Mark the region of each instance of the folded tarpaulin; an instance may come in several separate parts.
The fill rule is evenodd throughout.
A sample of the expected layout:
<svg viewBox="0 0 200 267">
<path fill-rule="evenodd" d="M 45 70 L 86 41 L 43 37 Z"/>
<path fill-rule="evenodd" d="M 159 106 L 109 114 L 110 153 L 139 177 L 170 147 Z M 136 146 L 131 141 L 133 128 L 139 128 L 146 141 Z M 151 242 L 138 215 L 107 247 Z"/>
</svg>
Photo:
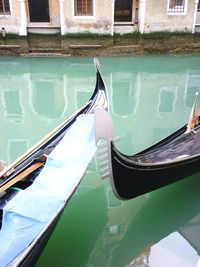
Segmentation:
<svg viewBox="0 0 200 267">
<path fill-rule="evenodd" d="M 9 265 L 13 260 L 29 246 L 61 207 L 63 207 L 74 191 L 77 187 L 85 173 L 88 165 L 92 159 L 96 150 L 94 132 L 94 114 L 86 114 L 78 117 L 76 121 L 71 127 L 61 141 L 48 157 L 45 165 L 41 172 L 32 185 L 26 189 L 21 191 L 11 200 L 8 203 L 3 210 L 2 227 L 0 233 L 0 265 L 1 267 Z"/>
</svg>

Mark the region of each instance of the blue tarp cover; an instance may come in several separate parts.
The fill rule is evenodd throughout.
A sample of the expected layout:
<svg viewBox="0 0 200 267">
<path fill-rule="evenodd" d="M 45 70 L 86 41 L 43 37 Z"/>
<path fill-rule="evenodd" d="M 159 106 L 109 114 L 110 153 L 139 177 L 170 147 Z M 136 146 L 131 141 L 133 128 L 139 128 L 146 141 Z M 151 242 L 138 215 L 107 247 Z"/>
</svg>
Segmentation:
<svg viewBox="0 0 200 267">
<path fill-rule="evenodd" d="M 0 267 L 6 266 L 12 261 L 31 244 L 60 207 L 62 207 L 72 194 L 77 187 L 96 151 L 94 132 L 94 114 L 86 114 L 78 117 L 78 118 L 55 149 L 51 153 L 48 157 L 45 166 L 33 184 L 26 189 L 19 192 L 4 208 L 3 213 L 2 228 L 0 232 Z"/>
</svg>

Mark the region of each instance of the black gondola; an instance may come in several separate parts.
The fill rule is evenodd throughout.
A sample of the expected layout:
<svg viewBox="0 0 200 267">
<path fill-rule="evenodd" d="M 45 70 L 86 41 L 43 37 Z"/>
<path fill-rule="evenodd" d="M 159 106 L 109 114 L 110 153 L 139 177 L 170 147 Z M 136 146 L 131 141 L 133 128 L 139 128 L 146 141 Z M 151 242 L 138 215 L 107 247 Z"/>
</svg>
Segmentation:
<svg viewBox="0 0 200 267">
<path fill-rule="evenodd" d="M 105 134 L 103 131 L 99 134 L 97 129 L 97 141 L 103 137 L 108 140 L 108 149 L 110 152 L 109 158 L 110 168 L 110 177 L 113 190 L 116 196 L 121 199 L 131 199 L 141 195 L 152 191 L 182 179 L 200 171 L 200 126 L 196 103 L 197 103 L 196 98 L 193 106 L 188 124 L 184 126 L 158 143 L 132 156 L 125 155 L 118 150 L 113 141 L 112 129 L 109 134 L 107 130 L 112 122 L 107 113 L 99 109 L 100 114 L 95 117 L 105 117 L 103 121 L 108 120 Z"/>
<path fill-rule="evenodd" d="M 14 190 L 10 187 L 13 186 L 18 189 L 25 191 L 31 188 L 37 181 L 38 176 L 44 168 L 45 162 L 47 162 L 47 156 L 51 154 L 64 138 L 70 129 L 73 129 L 73 126 L 77 120 L 77 118 L 85 114 L 92 114 L 94 110 L 97 106 L 102 108 L 108 111 L 108 101 L 106 88 L 100 73 L 98 60 L 96 58 L 94 61 L 96 68 L 96 84 L 95 89 L 89 101 L 79 110 L 63 123 L 55 129 L 15 161 L 3 170 L 0 174 L 2 179 L 0 183 L 0 239 L 2 244 L 2 239 L 5 235 L 1 233 L 4 227 L 3 222 L 4 210 L 11 200 L 15 199 L 18 195 L 19 190 Z M 3 257 L 7 260 L 6 255 L 11 252 L 13 255 L 12 261 L 6 263 L 6 266 L 33 266 L 39 255 L 46 244 L 54 228 L 60 217 L 67 202 L 76 189 L 82 177 L 81 176 L 79 181 L 71 190 L 66 198 L 58 203 L 61 203 L 54 212 L 50 219 L 44 226 L 31 243 L 17 255 L 15 255 L 15 244 L 7 248 Z M 0 258 L 0 262 L 4 267 L 4 259 L 2 260 L 4 248 L 7 244 L 4 244 Z M 22 243 L 26 241 L 26 236 L 22 242 Z M 33 204 L 26 203 L 27 206 Z M 38 222 L 40 219 L 38 213 Z M 32 205 L 29 209 L 33 209 Z M 37 217 L 37 210 L 36 215 Z"/>
</svg>

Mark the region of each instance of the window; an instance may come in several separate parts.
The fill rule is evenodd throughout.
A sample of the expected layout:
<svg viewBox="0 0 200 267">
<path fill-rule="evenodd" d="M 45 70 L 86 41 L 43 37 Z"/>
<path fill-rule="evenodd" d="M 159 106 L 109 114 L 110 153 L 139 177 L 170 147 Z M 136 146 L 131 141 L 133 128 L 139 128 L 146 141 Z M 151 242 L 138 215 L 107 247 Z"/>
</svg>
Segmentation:
<svg viewBox="0 0 200 267">
<path fill-rule="evenodd" d="M 115 3 L 115 22 L 132 22 L 132 9 L 133 1 L 131 0 L 116 0 Z"/>
<path fill-rule="evenodd" d="M 197 9 L 199 13 L 200 10 L 200 0 L 198 3 L 198 8 Z"/>
<path fill-rule="evenodd" d="M 93 16 L 93 0 L 75 0 L 74 3 L 75 16 Z"/>
<path fill-rule="evenodd" d="M 0 15 L 9 15 L 10 13 L 10 7 L 9 0 L 0 0 Z"/>
<path fill-rule="evenodd" d="M 169 0 L 168 3 L 168 13 L 180 13 L 185 14 L 186 10 L 186 0 Z"/>
</svg>

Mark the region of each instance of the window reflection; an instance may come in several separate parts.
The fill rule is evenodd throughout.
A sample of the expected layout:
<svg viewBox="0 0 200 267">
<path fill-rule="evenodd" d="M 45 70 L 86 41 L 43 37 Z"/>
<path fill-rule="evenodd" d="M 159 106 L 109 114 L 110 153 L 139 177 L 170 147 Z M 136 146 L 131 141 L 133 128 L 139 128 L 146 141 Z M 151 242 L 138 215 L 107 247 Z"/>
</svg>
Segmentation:
<svg viewBox="0 0 200 267">
<path fill-rule="evenodd" d="M 187 81 L 187 86 L 185 98 L 185 103 L 186 107 L 190 108 L 190 110 L 194 102 L 194 99 L 196 92 L 200 93 L 199 89 L 200 79 L 200 75 L 189 75 L 188 82 Z"/>
<path fill-rule="evenodd" d="M 33 96 L 32 101 L 35 112 L 41 116 L 45 118 L 51 118 L 51 119 L 60 117 L 64 109 L 65 105 L 65 97 L 63 96 L 63 92 L 62 90 L 58 90 L 56 82 L 44 80 L 43 81 L 37 80 L 38 81 L 34 81 L 33 87 L 34 85 Z M 44 102 L 45 99 L 45 104 Z"/>
<path fill-rule="evenodd" d="M 5 91 L 3 95 L 4 97 L 5 115 L 6 119 L 13 121 L 17 123 L 21 123 L 23 118 L 23 111 L 21 101 L 20 91 L 18 90 L 8 90 L 10 91 Z"/>
<path fill-rule="evenodd" d="M 174 112 L 175 108 L 177 92 L 177 87 L 164 87 L 160 90 L 159 101 L 159 106 L 158 111 L 161 112 Z"/>
<path fill-rule="evenodd" d="M 106 237 L 107 236 L 112 236 L 110 237 L 114 236 L 118 236 L 122 234 L 123 234 L 124 230 L 124 224 L 123 223 L 119 224 L 112 225 L 109 227 L 105 228 Z"/>
<path fill-rule="evenodd" d="M 133 89 L 132 84 L 130 81 L 114 81 L 112 85 L 113 88 L 112 93 L 112 99 L 113 109 L 116 114 L 121 115 L 128 115 L 133 114 L 134 110 L 136 106 L 136 102 L 135 93 Z"/>
</svg>

